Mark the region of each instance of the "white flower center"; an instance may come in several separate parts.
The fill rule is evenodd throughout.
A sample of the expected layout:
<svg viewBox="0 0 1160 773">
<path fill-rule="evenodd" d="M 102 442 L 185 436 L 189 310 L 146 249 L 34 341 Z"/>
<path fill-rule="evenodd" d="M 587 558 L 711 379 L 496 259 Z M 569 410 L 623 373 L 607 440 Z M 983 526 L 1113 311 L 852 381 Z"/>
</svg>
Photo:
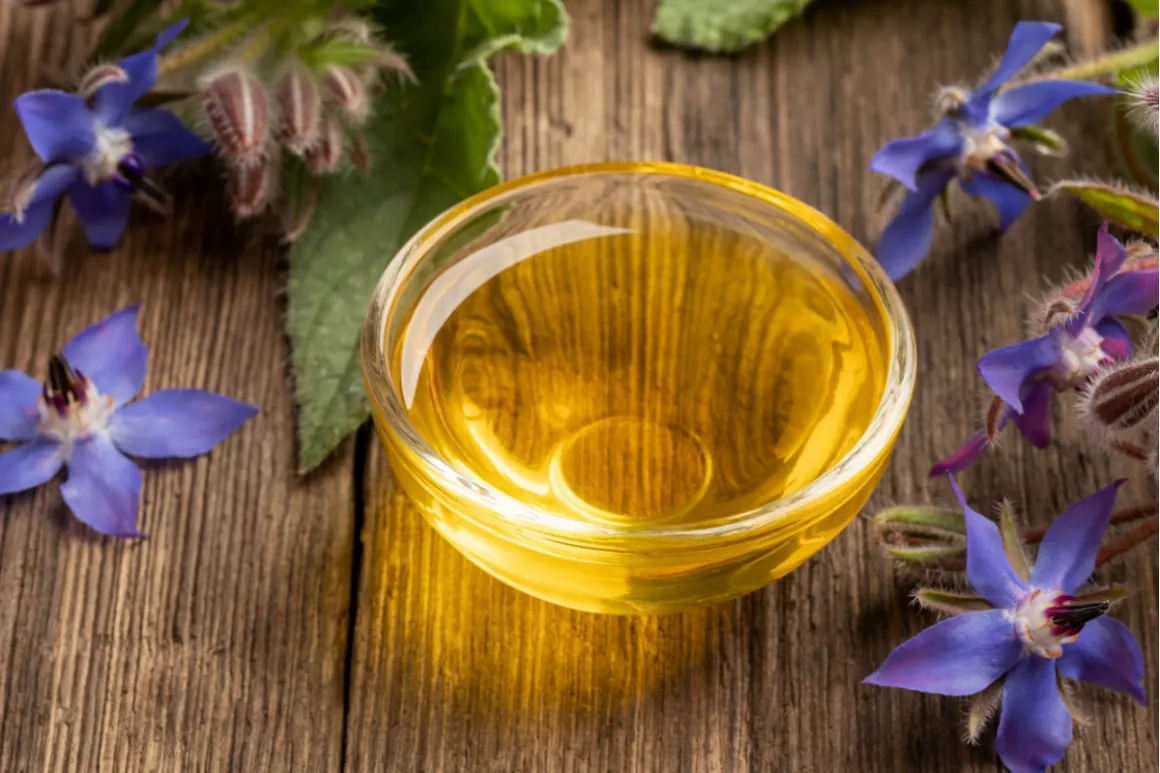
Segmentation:
<svg viewBox="0 0 1160 773">
<path fill-rule="evenodd" d="M 107 127 L 97 123 L 94 146 L 89 156 L 84 159 L 81 164 L 86 181 L 92 186 L 113 178 L 121 161 L 133 151 L 132 137 L 129 132 L 119 128 Z"/>
<path fill-rule="evenodd" d="M 1015 619 L 1016 631 L 1027 649 L 1041 657 L 1053 659 L 1058 658 L 1062 655 L 1062 645 L 1075 641 L 1079 634 L 1069 635 L 1055 624 L 1048 615 L 1048 610 L 1069 598 L 1058 592 L 1046 592 L 1036 589 L 1015 609 Z"/>
<path fill-rule="evenodd" d="M 38 401 L 40 416 L 37 427 L 42 434 L 62 444 L 67 452 L 75 442 L 105 430 L 114 409 L 114 400 L 112 396 L 102 396 L 88 378 L 80 378 L 77 382 L 79 396 L 56 393 L 41 397 Z"/>
<path fill-rule="evenodd" d="M 1051 372 L 1062 386 L 1070 386 L 1099 372 L 1101 368 L 1111 362 L 1111 358 L 1100 348 L 1104 340 L 1093 328 L 1084 327 L 1077 336 L 1064 338 L 1060 345 L 1059 360 Z"/>
<path fill-rule="evenodd" d="M 986 168 L 988 162 L 1008 149 L 1009 131 L 999 124 L 989 120 L 986 126 L 976 127 L 964 123 L 960 131 L 963 142 L 960 162 L 966 170 L 980 171 Z"/>
</svg>

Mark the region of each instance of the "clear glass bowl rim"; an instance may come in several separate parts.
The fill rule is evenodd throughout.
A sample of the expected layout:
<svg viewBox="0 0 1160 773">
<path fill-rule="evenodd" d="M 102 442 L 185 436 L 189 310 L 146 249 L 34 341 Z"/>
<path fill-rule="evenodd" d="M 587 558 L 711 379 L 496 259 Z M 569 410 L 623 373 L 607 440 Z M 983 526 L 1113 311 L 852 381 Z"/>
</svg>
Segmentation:
<svg viewBox="0 0 1160 773">
<path fill-rule="evenodd" d="M 906 416 L 916 383 L 916 346 L 912 325 L 894 284 L 863 247 L 823 213 L 773 188 L 724 172 L 672 162 L 606 162 L 554 168 L 520 177 L 489 188 L 445 211 L 421 229 L 401 247 L 379 279 L 365 318 L 361 335 L 362 370 L 370 398 L 387 423 L 387 428 L 395 441 L 406 446 L 425 465 L 424 474 L 431 476 L 457 500 L 468 500 L 494 517 L 496 524 L 529 529 L 552 541 L 599 543 L 608 538 L 662 540 L 704 547 L 704 541 L 730 541 L 782 524 L 807 505 L 843 487 L 889 450 Z M 433 246 L 481 211 L 542 185 L 592 175 L 648 175 L 698 181 L 733 190 L 763 203 L 805 224 L 818 238 L 833 248 L 875 294 L 884 312 L 889 341 L 887 374 L 882 398 L 865 432 L 843 458 L 813 481 L 790 495 L 710 525 L 623 529 L 566 518 L 519 501 L 453 468 L 426 444 L 410 422 L 395 389 L 385 348 L 386 322 L 399 291 Z"/>
</svg>

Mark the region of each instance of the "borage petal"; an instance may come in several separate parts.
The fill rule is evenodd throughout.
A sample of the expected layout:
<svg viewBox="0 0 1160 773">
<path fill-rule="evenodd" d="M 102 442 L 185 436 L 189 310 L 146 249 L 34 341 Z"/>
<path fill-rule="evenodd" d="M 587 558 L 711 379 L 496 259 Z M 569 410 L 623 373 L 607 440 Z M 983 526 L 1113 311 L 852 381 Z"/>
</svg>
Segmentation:
<svg viewBox="0 0 1160 773">
<path fill-rule="evenodd" d="M 1050 445 L 1052 436 L 1051 425 L 1053 401 L 1055 390 L 1049 382 L 1041 381 L 1032 385 L 1023 396 L 1023 413 L 1014 415 L 1013 420 L 1023 436 L 1036 447 L 1042 449 Z"/>
<path fill-rule="evenodd" d="M 140 389 L 144 382 L 147 359 L 147 350 L 139 335 L 137 327 L 138 304 L 118 311 L 74 336 L 66 345 L 62 353 L 67 362 L 93 382 L 100 393 L 113 396 L 116 405 L 129 401 Z"/>
<path fill-rule="evenodd" d="M 30 440 L 38 434 L 37 425 L 39 414 L 38 402 L 43 386 L 21 371 L 13 370 L 0 371 L 0 440 L 15 441 Z"/>
<path fill-rule="evenodd" d="M 1093 322 L 1098 322 L 1110 316 L 1141 316 L 1146 315 L 1157 306 L 1160 293 L 1160 272 L 1156 269 L 1124 271 L 1111 278 L 1093 299 L 1088 310 L 1088 318 Z"/>
<path fill-rule="evenodd" d="M 1034 199 L 1025 192 L 986 173 L 977 173 L 968 181 L 963 181 L 962 185 L 964 190 L 971 195 L 985 198 L 994 203 L 1000 214 L 1000 229 L 1004 231 L 1020 217 Z M 1021 161 L 1019 166 L 1027 171 Z"/>
<path fill-rule="evenodd" d="M 41 485 L 51 479 L 64 463 L 64 456 L 60 444 L 46 438 L 39 438 L 33 441 L 16 447 L 0 454 L 0 495 L 19 492 Z"/>
<path fill-rule="evenodd" d="M 1087 623 L 1076 641 L 1064 647 L 1058 666 L 1060 673 L 1067 678 L 1091 682 L 1126 694 L 1146 706 L 1146 694 L 1143 686 L 1144 666 L 1141 648 L 1130 630 L 1120 621 L 1106 617 L 1099 617 Z"/>
<path fill-rule="evenodd" d="M 53 201 L 43 201 L 27 207 L 24 212 L 21 221 L 8 213 L 0 214 L 0 252 L 5 252 L 20 249 L 34 242 L 47 226 L 52 218 L 54 206 Z"/>
<path fill-rule="evenodd" d="M 80 178 L 80 170 L 66 163 L 48 165 L 36 181 L 32 196 L 25 203 L 19 219 L 12 213 L 0 214 L 0 251 L 9 251 L 24 247 L 36 240 L 52 218 L 55 200 Z"/>
<path fill-rule="evenodd" d="M 1113 318 L 1108 317 L 1095 326 L 1095 330 L 1103 339 L 1100 347 L 1104 353 L 1119 362 L 1125 361 L 1131 357 L 1134 349 L 1134 343 L 1130 334 L 1120 322 Z"/>
<path fill-rule="evenodd" d="M 1108 223 L 1104 222 L 1098 230 L 1096 254 L 1087 290 L 1077 306 L 1080 311 L 1087 311 L 1095 298 L 1102 290 L 1104 286 L 1122 267 L 1127 257 L 1127 252 L 1123 245 L 1110 234 Z"/>
<path fill-rule="evenodd" d="M 1113 508 L 1118 488 L 1124 482 L 1120 480 L 1075 503 L 1055 519 L 1042 540 L 1030 581 L 1034 586 L 1045 589 L 1058 589 L 1068 594 L 1074 593 L 1085 583 L 1094 570 L 1096 557 Z"/>
<path fill-rule="evenodd" d="M 987 384 L 997 396 L 1019 413 L 1024 411 L 1022 396 L 1026 385 L 1032 377 L 1056 364 L 1059 357 L 1055 333 L 988 352 L 978 361 L 977 371 Z"/>
<path fill-rule="evenodd" d="M 944 121 L 936 127 L 917 136 L 897 139 L 882 147 L 873 157 L 870 164 L 871 170 L 891 177 L 912 190 L 917 189 L 917 176 L 923 166 L 933 160 L 953 157 L 959 154 L 963 140 L 948 122 Z"/>
<path fill-rule="evenodd" d="M 980 431 L 971 436 L 952 454 L 934 465 L 928 473 L 930 477 L 951 473 L 956 473 L 968 467 L 980 456 L 990 443 L 986 432 Z"/>
<path fill-rule="evenodd" d="M 154 86 L 158 76 L 157 60 L 160 50 L 170 43 L 188 25 L 188 20 L 181 20 L 160 33 L 157 37 L 153 47 L 124 59 L 118 64 L 127 76 L 127 81 L 108 84 L 100 89 L 94 97 L 94 111 L 107 126 L 121 126 L 131 106 Z"/>
<path fill-rule="evenodd" d="M 137 537 L 146 536 L 136 530 L 136 519 L 142 481 L 142 474 L 135 464 L 116 450 L 110 440 L 102 435 L 94 435 L 76 445 L 68 462 L 68 480 L 60 487 L 64 500 L 76 517 L 96 531 L 110 536 L 121 537 Z"/>
<path fill-rule="evenodd" d="M 121 408 L 113 417 L 110 430 L 113 441 L 119 449 L 130 455 L 151 458 L 190 458 L 206 453 L 257 413 L 257 408 L 215 393 L 191 389 L 159 391 Z"/>
<path fill-rule="evenodd" d="M 934 225 L 932 207 L 934 200 L 954 176 L 953 170 L 940 169 L 924 173 L 919 176 L 917 189 L 904 198 L 895 217 L 882 233 L 876 252 L 876 258 L 893 281 L 898 281 L 915 267 L 928 252 L 932 241 Z"/>
<path fill-rule="evenodd" d="M 982 691 L 1009 670 L 1019 659 L 1022 647 L 1010 615 L 1004 610 L 988 610 L 963 614 L 943 620 L 897 647 L 878 670 L 865 679 L 866 683 L 959 697 Z"/>
<path fill-rule="evenodd" d="M 1039 122 L 1066 101 L 1083 96 L 1116 94 L 1115 90 L 1097 83 L 1066 80 L 1045 80 L 1009 89 L 998 94 L 992 102 L 992 117 L 997 123 L 1010 128 L 1021 127 Z"/>
<path fill-rule="evenodd" d="M 1061 30 L 1060 25 L 1045 22 L 1019 21 L 1013 30 L 1003 57 L 993 73 L 975 92 L 978 97 L 989 99 L 995 90 L 1029 64 L 1038 52 Z"/>
<path fill-rule="evenodd" d="M 976 591 L 994 606 L 1002 608 L 1014 608 L 1029 588 L 1011 566 L 1006 554 L 997 525 L 974 510 L 968 505 L 953 475 L 949 477 L 953 489 L 963 508 L 967 534 L 967 578 Z"/>
<path fill-rule="evenodd" d="M 1004 685 L 997 741 L 998 754 L 1011 773 L 1041 773 L 1061 760 L 1072 738 L 1072 719 L 1057 687 L 1055 661 L 1034 656 L 1028 656 L 1017 664 L 1008 675 Z"/>
<path fill-rule="evenodd" d="M 155 168 L 207 154 L 213 147 L 196 136 L 172 113 L 159 109 L 141 109 L 130 111 L 126 117 L 123 126 L 132 136 L 134 153 L 141 159 L 147 168 Z"/>
<path fill-rule="evenodd" d="M 76 162 L 89 156 L 95 147 L 97 119 L 80 96 L 57 90 L 39 90 L 20 95 L 15 101 L 15 107 L 34 151 L 45 163 Z"/>
<path fill-rule="evenodd" d="M 83 185 L 76 185 L 69 189 L 69 198 L 80 220 L 90 244 L 97 249 L 108 250 L 117 244 L 125 229 L 129 215 L 131 199 L 130 194 L 120 189 L 111 182 L 104 182 L 95 186 Z"/>
</svg>

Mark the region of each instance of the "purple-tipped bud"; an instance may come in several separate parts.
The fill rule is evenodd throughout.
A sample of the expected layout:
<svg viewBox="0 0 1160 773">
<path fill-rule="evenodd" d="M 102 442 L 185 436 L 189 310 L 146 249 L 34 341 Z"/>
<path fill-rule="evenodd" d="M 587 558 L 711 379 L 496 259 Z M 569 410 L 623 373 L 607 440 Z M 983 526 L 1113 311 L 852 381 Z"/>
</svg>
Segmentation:
<svg viewBox="0 0 1160 773">
<path fill-rule="evenodd" d="M 1078 411 L 1091 428 L 1115 440 L 1132 440 L 1143 430 L 1155 425 L 1157 409 L 1160 404 L 1160 362 L 1155 357 L 1119 364 L 1096 375 L 1081 395 L 1078 404 Z"/>
<path fill-rule="evenodd" d="M 331 66 L 326 69 L 322 80 L 329 99 L 339 106 L 345 117 L 355 125 L 361 125 L 366 119 L 369 113 L 369 104 L 366 85 L 355 71 L 347 67 Z"/>
<path fill-rule="evenodd" d="M 318 85 L 312 75 L 303 68 L 295 67 L 283 74 L 276 87 L 278 105 L 282 123 L 282 136 L 287 149 L 296 155 L 302 156 L 318 142 L 321 122 L 321 96 Z"/>
<path fill-rule="evenodd" d="M 262 213 L 274 198 L 277 191 L 280 159 L 273 158 L 255 167 L 233 167 L 229 170 L 228 183 L 228 190 L 234 214 L 240 219 L 250 218 Z"/>
<path fill-rule="evenodd" d="M 307 162 L 311 171 L 316 174 L 326 174 L 334 171 L 338 166 L 342 157 L 344 142 L 343 130 L 339 122 L 333 117 L 329 117 L 324 120 L 320 135 L 319 140 L 307 153 Z"/>
<path fill-rule="evenodd" d="M 88 70 L 81 78 L 78 84 L 77 92 L 82 98 L 89 100 L 104 86 L 114 83 L 123 83 L 128 81 L 128 75 L 120 66 L 110 63 L 105 63 L 96 66 Z"/>
<path fill-rule="evenodd" d="M 203 108 L 215 138 L 224 155 L 236 166 L 253 167 L 260 165 L 265 156 L 270 132 L 270 109 L 266 91 L 259 79 L 249 71 L 238 67 L 232 67 L 220 71 L 206 81 L 202 89 Z"/>
</svg>

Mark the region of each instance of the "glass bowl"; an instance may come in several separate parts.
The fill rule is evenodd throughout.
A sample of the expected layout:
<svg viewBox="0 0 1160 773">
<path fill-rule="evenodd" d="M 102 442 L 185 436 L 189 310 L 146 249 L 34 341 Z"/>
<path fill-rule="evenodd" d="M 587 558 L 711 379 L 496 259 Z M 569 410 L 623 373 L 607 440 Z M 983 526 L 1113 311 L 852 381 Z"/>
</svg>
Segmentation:
<svg viewBox="0 0 1160 773">
<path fill-rule="evenodd" d="M 454 206 L 417 233 L 390 263 L 374 293 L 362 332 L 362 364 L 375 424 L 398 482 L 420 513 L 461 553 L 496 578 L 534 596 L 575 609 L 624 614 L 668 613 L 749 593 L 790 572 L 835 537 L 859 511 L 882 475 L 908 408 L 915 382 L 915 342 L 908 317 L 892 283 L 861 246 L 821 213 L 775 190 L 720 172 L 669 163 L 607 163 L 552 170 L 501 184 Z M 864 401 L 862 425 L 834 412 L 842 393 L 816 383 L 833 347 L 792 341 L 800 358 L 775 378 L 743 364 L 753 341 L 785 341 L 813 325 L 817 281 L 862 318 L 876 387 Z M 448 446 L 444 431 L 422 423 L 445 415 L 445 401 L 462 389 L 471 393 L 467 428 L 489 437 L 481 453 L 503 456 L 486 474 Z M 811 466 L 780 450 L 781 435 L 763 441 L 763 426 L 788 427 L 777 415 L 796 401 L 816 407 L 790 417 L 798 450 L 844 429 L 850 438 Z M 771 476 L 790 458 L 796 466 L 768 499 L 725 496 L 738 470 L 751 467 Z M 527 450 L 539 441 L 495 424 L 526 421 L 569 430 L 549 458 Z M 637 417 L 640 411 L 669 415 L 705 383 L 706 401 L 689 410 L 703 418 L 694 430 Z M 470 300 L 502 279 L 520 298 L 496 295 L 486 308 L 503 319 L 475 323 Z M 547 383 L 532 389 L 519 375 L 551 355 L 563 363 Z M 596 393 L 611 413 L 572 431 L 577 408 Z M 737 435 L 727 456 L 688 457 L 687 448 L 726 449 L 724 427 L 752 428 L 754 435 Z M 774 270 L 805 276 L 804 285 L 774 281 L 772 294 L 748 272 Z M 619 370 L 594 387 L 585 358 L 597 352 Z M 580 490 L 600 475 L 574 472 L 562 452 L 599 466 L 607 487 Z M 584 342 L 588 329 L 627 343 L 631 356 L 608 344 Z M 541 312 L 556 303 L 568 310 L 568 328 Z M 669 371 L 688 373 L 675 390 L 661 384 Z M 506 406 L 507 418 L 479 424 L 495 405 Z M 565 261 L 560 273 L 543 273 L 545 260 Z M 693 335 L 696 346 L 680 348 Z"/>
</svg>

